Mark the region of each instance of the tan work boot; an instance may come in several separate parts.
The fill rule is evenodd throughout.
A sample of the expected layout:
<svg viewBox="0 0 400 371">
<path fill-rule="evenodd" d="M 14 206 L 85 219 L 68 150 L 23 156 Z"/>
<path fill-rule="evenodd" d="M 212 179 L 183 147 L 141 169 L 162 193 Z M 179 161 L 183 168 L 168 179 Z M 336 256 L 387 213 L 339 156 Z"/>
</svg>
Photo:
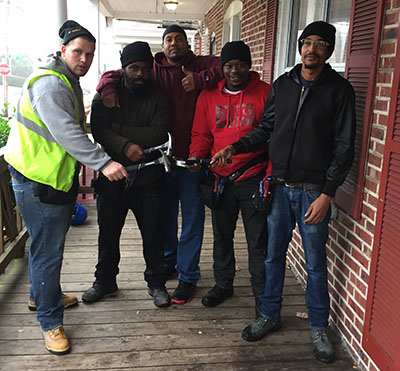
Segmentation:
<svg viewBox="0 0 400 371">
<path fill-rule="evenodd" d="M 69 342 L 65 333 L 64 327 L 61 325 L 49 331 L 43 331 L 43 336 L 45 340 L 46 349 L 51 353 L 57 355 L 62 355 L 66 354 L 70 352 L 70 346 Z"/>
<path fill-rule="evenodd" d="M 62 300 L 64 308 L 65 309 L 69 307 L 71 307 L 77 304 L 78 302 L 77 296 L 69 295 L 62 293 Z M 31 311 L 35 311 L 37 310 L 35 302 L 31 300 L 29 300 L 28 303 L 28 309 Z"/>
</svg>

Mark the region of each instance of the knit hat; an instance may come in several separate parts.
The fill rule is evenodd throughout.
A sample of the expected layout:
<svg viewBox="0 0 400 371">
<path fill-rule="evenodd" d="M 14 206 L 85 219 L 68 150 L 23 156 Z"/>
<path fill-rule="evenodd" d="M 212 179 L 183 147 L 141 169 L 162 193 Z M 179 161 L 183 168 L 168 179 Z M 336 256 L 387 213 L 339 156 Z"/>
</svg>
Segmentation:
<svg viewBox="0 0 400 371">
<path fill-rule="evenodd" d="M 240 60 L 246 62 L 250 69 L 252 64 L 250 49 L 243 41 L 233 41 L 231 42 L 227 42 L 222 49 L 220 58 L 222 67 L 224 66 L 224 64 L 231 60 L 236 60 L 234 59 Z"/>
<path fill-rule="evenodd" d="M 95 43 L 96 41 L 95 37 L 86 29 L 76 22 L 72 20 L 68 20 L 64 22 L 64 24 L 60 27 L 59 31 L 59 35 L 63 40 L 63 45 L 65 45 L 70 41 L 77 37 L 85 37 L 89 39 Z"/>
<path fill-rule="evenodd" d="M 186 40 L 187 40 L 187 36 L 186 33 L 183 28 L 177 25 L 169 25 L 164 32 L 162 37 L 162 41 L 164 41 L 165 36 L 169 34 L 169 33 L 176 32 L 183 34 Z"/>
<path fill-rule="evenodd" d="M 128 65 L 132 63 L 137 61 L 141 61 L 147 63 L 151 68 L 153 65 L 153 56 L 151 52 L 149 44 L 147 42 L 137 41 L 136 42 L 126 45 L 121 53 L 120 57 L 122 68 L 124 68 Z"/>
<path fill-rule="evenodd" d="M 332 55 L 335 45 L 335 38 L 336 28 L 332 25 L 326 22 L 322 21 L 317 21 L 311 23 L 307 25 L 301 34 L 298 40 L 298 45 L 299 53 L 301 54 L 302 45 L 300 40 L 304 39 L 311 35 L 316 35 L 320 36 L 324 40 L 329 43 L 328 50 L 328 59 Z"/>
</svg>

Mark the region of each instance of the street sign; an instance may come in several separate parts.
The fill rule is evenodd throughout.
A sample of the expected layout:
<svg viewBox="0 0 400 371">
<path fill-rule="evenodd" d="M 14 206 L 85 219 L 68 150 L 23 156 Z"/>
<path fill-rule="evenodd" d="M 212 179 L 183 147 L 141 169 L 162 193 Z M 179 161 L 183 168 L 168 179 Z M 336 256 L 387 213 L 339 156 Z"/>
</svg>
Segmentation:
<svg viewBox="0 0 400 371">
<path fill-rule="evenodd" d="M 2 63 L 4 64 L 0 64 L 0 74 L 5 76 L 10 74 L 11 70 L 9 65 Z"/>
</svg>

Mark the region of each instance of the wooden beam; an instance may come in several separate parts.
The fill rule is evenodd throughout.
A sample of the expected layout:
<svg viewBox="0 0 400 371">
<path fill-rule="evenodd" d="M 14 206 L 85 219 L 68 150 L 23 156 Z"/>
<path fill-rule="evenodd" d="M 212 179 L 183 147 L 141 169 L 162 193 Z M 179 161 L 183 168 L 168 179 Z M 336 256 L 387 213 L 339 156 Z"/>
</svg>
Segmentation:
<svg viewBox="0 0 400 371">
<path fill-rule="evenodd" d="M 24 229 L 19 233 L 14 241 L 12 241 L 8 247 L 2 255 L 0 255 L 0 274 L 4 273 L 7 266 L 14 258 L 21 257 L 21 250 L 23 253 L 25 246 L 26 241 L 30 237 L 25 226 Z"/>
</svg>

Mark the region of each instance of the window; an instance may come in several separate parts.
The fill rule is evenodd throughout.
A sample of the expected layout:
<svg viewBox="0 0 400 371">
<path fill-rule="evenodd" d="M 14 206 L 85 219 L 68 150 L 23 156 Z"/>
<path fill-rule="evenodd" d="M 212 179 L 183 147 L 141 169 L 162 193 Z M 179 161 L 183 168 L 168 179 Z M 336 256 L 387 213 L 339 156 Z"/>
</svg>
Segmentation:
<svg viewBox="0 0 400 371">
<path fill-rule="evenodd" d="M 275 60 L 275 72 L 274 77 L 276 78 L 284 72 L 290 69 L 296 64 L 301 62 L 300 56 L 298 52 L 297 41 L 301 33 L 307 24 L 317 20 L 324 20 L 332 24 L 336 27 L 336 43 L 334 52 L 328 62 L 339 72 L 344 73 L 347 48 L 347 40 L 350 22 L 351 10 L 351 0 L 280 0 L 279 5 L 277 43 L 278 47 Z"/>
<path fill-rule="evenodd" d="M 222 46 L 225 45 L 226 42 L 240 40 L 241 32 L 242 10 L 242 2 L 235 0 L 230 5 L 227 10 L 225 14 L 223 23 Z"/>
</svg>

